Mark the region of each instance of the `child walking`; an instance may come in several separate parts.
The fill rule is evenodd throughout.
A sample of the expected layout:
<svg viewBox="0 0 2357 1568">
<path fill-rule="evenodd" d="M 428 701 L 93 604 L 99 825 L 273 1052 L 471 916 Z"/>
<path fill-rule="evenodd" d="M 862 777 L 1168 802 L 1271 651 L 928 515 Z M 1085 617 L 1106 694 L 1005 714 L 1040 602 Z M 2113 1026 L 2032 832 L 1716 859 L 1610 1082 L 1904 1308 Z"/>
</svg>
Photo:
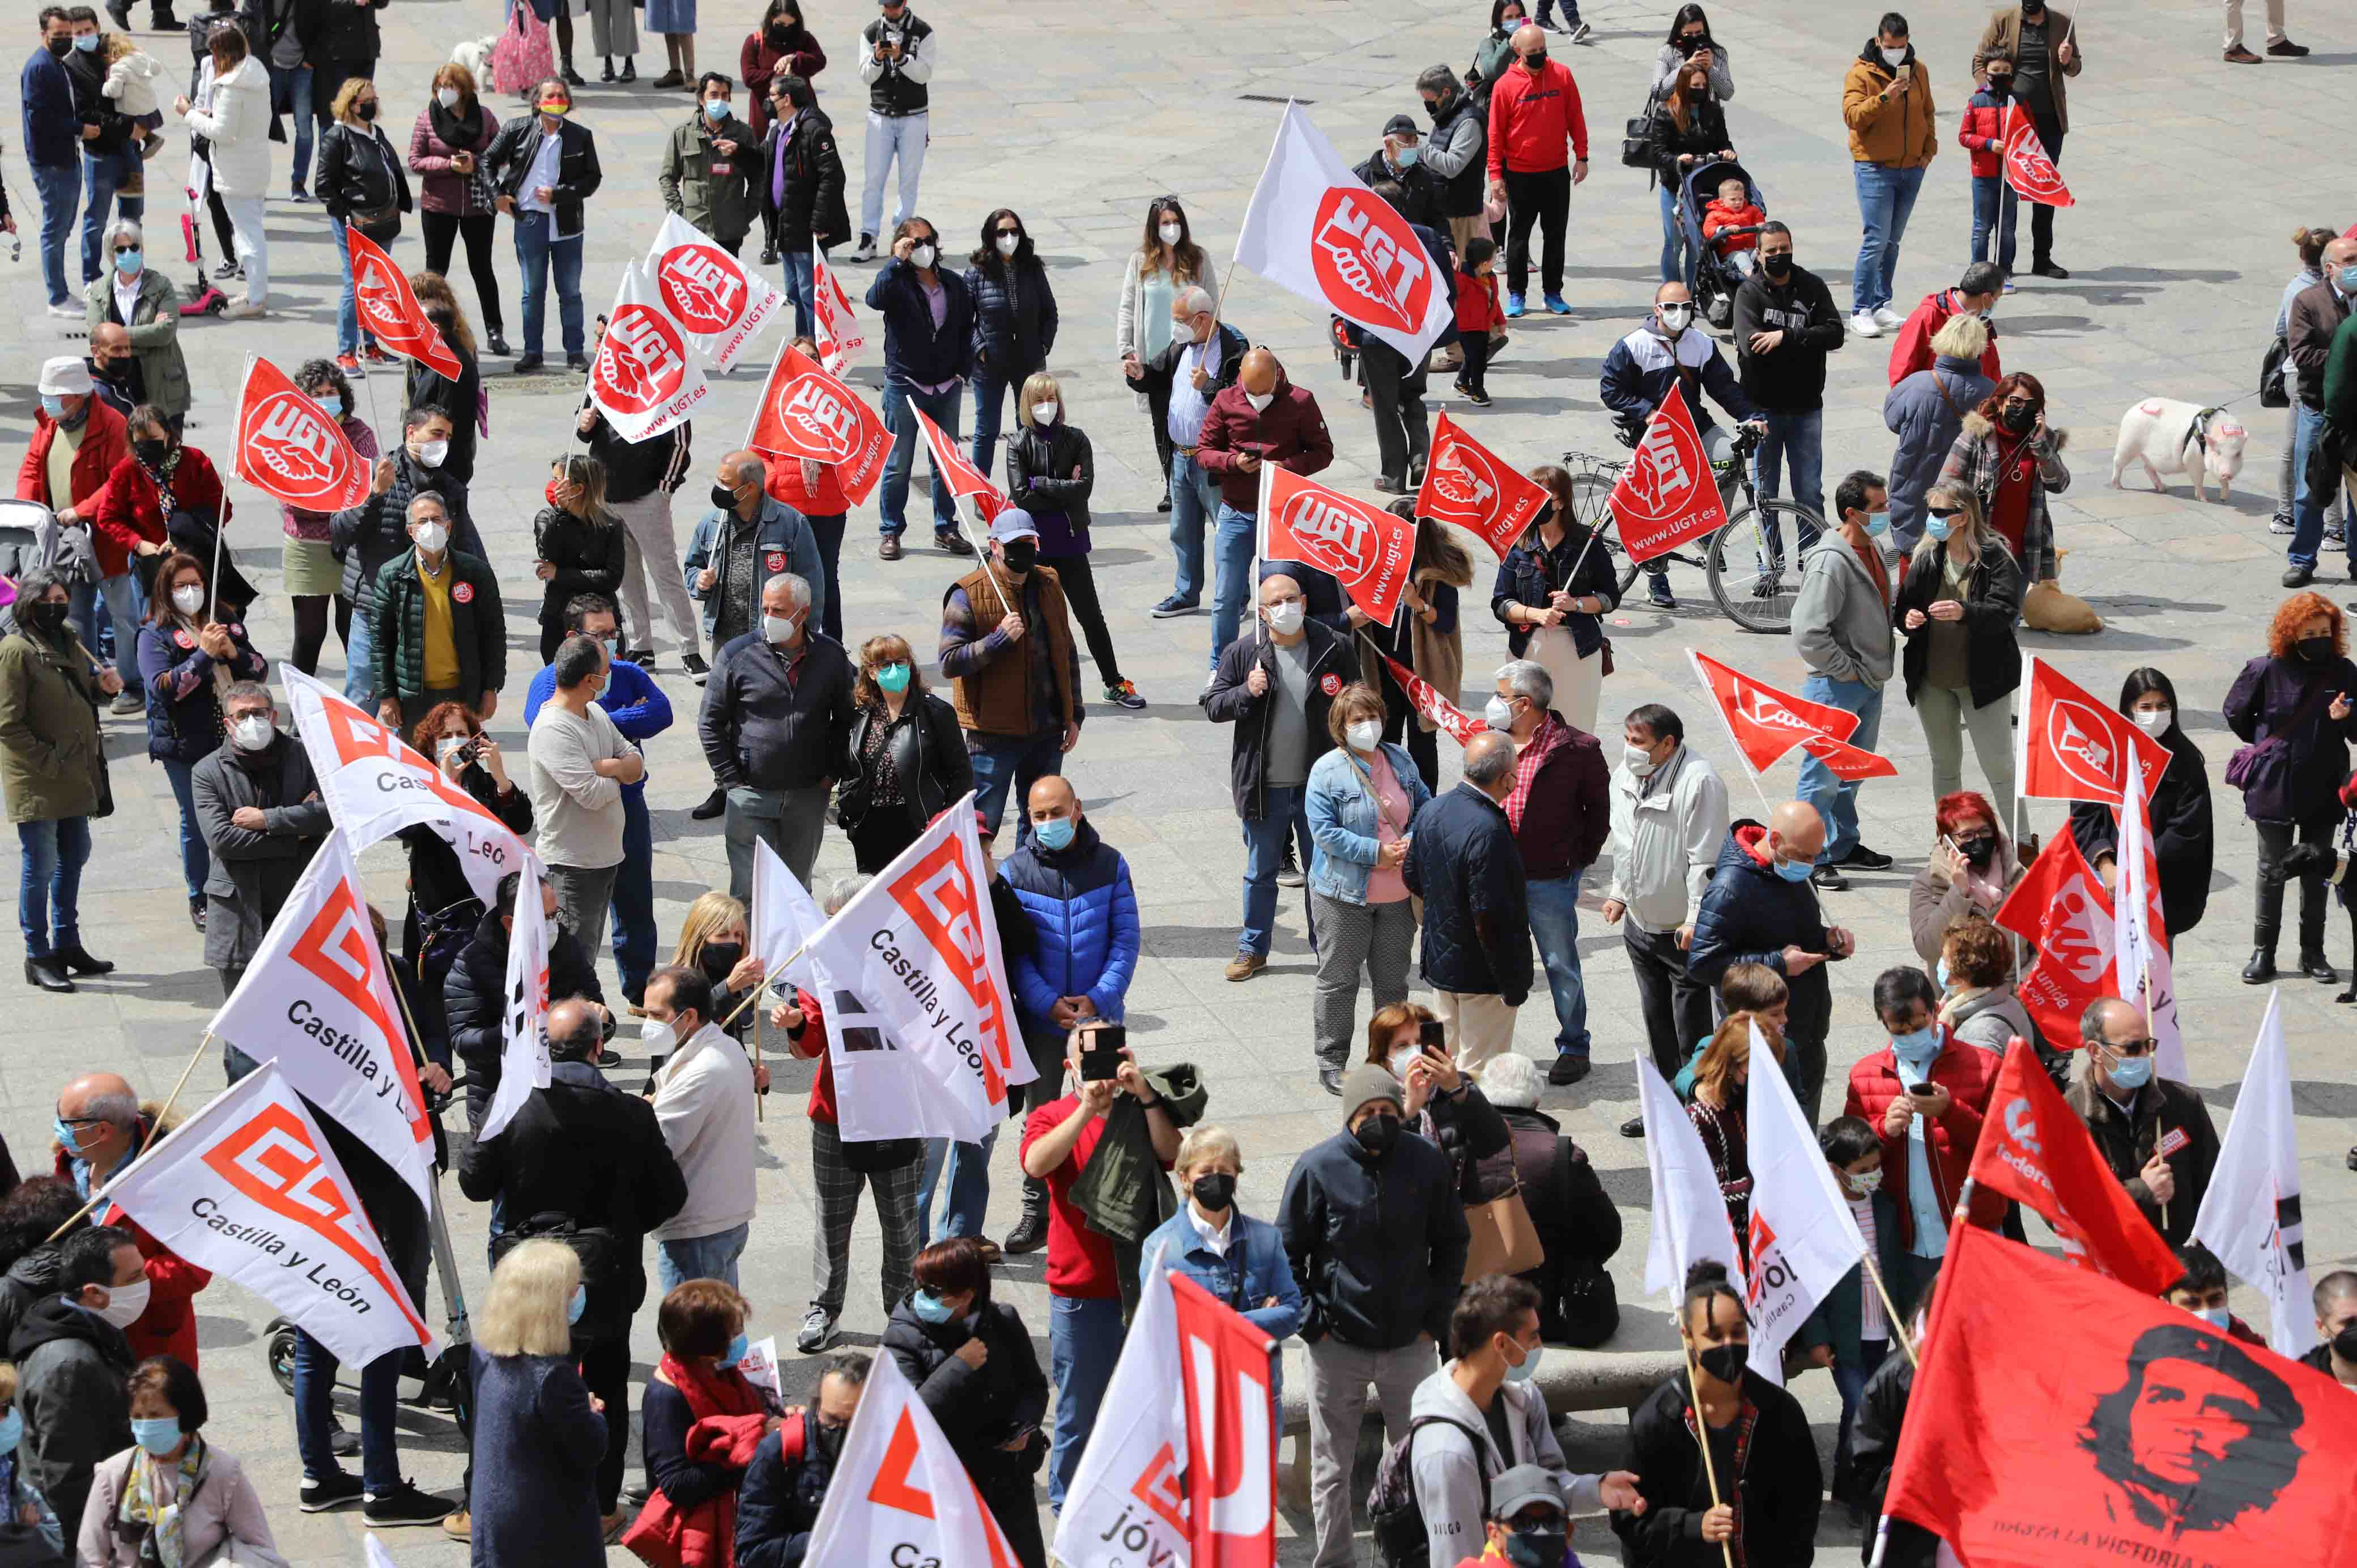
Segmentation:
<svg viewBox="0 0 2357 1568">
<path fill-rule="evenodd" d="M 1504 324 L 1495 274 L 1497 246 L 1491 239 L 1478 236 L 1469 239 L 1464 246 L 1458 282 L 1456 328 L 1464 362 L 1454 382 L 1455 389 L 1476 407 L 1490 407 L 1492 401 L 1486 391 L 1486 368 L 1493 351 L 1491 333 Z"/>
</svg>

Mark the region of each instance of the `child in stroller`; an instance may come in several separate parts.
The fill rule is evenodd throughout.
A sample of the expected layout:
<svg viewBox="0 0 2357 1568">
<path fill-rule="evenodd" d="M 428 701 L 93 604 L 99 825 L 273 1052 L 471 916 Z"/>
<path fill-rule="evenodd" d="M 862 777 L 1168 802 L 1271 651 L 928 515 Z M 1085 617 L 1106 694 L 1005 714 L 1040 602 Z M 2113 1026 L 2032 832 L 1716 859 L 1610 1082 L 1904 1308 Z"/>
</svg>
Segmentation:
<svg viewBox="0 0 2357 1568">
<path fill-rule="evenodd" d="M 1749 274 L 1755 261 L 1759 230 L 1767 220 L 1760 193 L 1738 162 L 1716 160 L 1689 168 L 1683 180 L 1679 210 L 1688 252 L 1697 257 L 1694 292 L 1698 315 L 1714 328 L 1724 330 L 1732 325 L 1734 295 Z"/>
</svg>

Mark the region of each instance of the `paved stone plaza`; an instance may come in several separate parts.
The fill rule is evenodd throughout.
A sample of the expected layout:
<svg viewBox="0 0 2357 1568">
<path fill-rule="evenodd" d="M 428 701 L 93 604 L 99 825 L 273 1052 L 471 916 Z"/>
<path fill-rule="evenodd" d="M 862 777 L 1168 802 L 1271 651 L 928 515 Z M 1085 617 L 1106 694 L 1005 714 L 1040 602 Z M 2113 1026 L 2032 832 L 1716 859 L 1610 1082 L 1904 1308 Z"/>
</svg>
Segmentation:
<svg viewBox="0 0 2357 1568">
<path fill-rule="evenodd" d="M 1196 1061 L 1247 1156 L 1241 1202 L 1269 1215 L 1295 1155 L 1340 1126 L 1310 1069 L 1312 964 L 1299 892 L 1286 892 L 1272 966 L 1245 985 L 1230 984 L 1243 855 L 1228 789 L 1228 735 L 1198 710 L 1210 618 L 1148 619 L 1171 575 L 1150 440 L 1111 350 L 1122 267 L 1153 196 L 1179 192 L 1222 273 L 1285 98 L 1295 94 L 1353 164 L 1394 113 L 1416 113 L 1414 74 L 1439 59 L 1463 69 L 1489 16 L 1482 0 L 937 6 L 919 3 L 938 31 L 932 144 L 920 207 L 962 255 L 991 207 L 1017 207 L 1050 266 L 1063 319 L 1053 366 L 1098 455 L 1094 555 L 1124 668 L 1152 704 L 1133 714 L 1095 703 L 1068 767 L 1100 832 L 1130 860 L 1147 934 L 1127 1020 L 1142 1058 Z M 2216 709 L 2280 596 L 2281 542 L 2266 532 L 2284 416 L 2240 401 L 2253 446 L 2226 505 L 2106 485 L 2119 414 L 2145 395 L 2221 403 L 2250 388 L 2293 257 L 2287 233 L 2351 218 L 2289 166 L 2346 96 L 2357 21 L 2346 8 L 2295 6 L 2291 30 L 2315 55 L 2250 70 L 2221 65 L 2214 4 L 2089 6 L 2063 168 L 2082 204 L 2057 219 L 2066 283 L 2028 277 L 1996 311 L 2006 364 L 2043 378 L 2076 482 L 2053 506 L 2065 577 L 2110 623 L 2093 639 L 2023 638 L 2099 695 L 2144 662 L 2173 676 L 2218 792 L 2217 878 L 2206 922 L 2175 957 L 2192 1072 L 2223 1128 L 2265 995 L 2237 983 L 2248 949 L 2254 839 L 2221 775 L 2233 743 Z M 221 992 L 183 912 L 172 794 L 135 723 L 107 721 L 116 800 L 83 882 L 84 940 L 121 969 L 64 998 L 6 979 L 0 1129 L 26 1169 L 46 1167 L 54 1091 L 71 1071 L 113 1067 L 158 1096 L 178 1077 Z M 1569 318 L 1523 320 L 1467 428 L 1517 464 L 1555 459 L 1566 447 L 1618 455 L 1595 386 L 1603 354 L 1648 308 L 1660 246 L 1654 194 L 1616 157 L 1674 7 L 1612 0 L 1588 10 L 1594 47 L 1551 46 L 1579 75 L 1596 161 L 1573 199 Z M 1738 90 L 1727 115 L 1742 160 L 1842 306 L 1858 229 L 1839 105 L 1842 75 L 1882 7 L 1713 5 Z M 1635 1006 L 1619 936 L 1596 918 L 1597 867 L 1583 940 L 1598 1069 L 1544 1101 L 1596 1160 L 1629 1225 L 1615 1268 L 1625 1312 L 1617 1348 L 1674 1344 L 1660 1302 L 1641 1295 L 1648 1188 L 1641 1147 L 1613 1131 L 1634 1109 Z M 522 696 L 534 654 L 530 523 L 551 458 L 567 444 L 572 377 L 507 378 L 510 360 L 486 360 L 493 433 L 478 467 L 472 506 L 508 591 L 511 672 L 493 731 L 522 766 Z M 290 1559 L 357 1563 L 359 1514 L 300 1515 L 290 1407 L 265 1372 L 263 1301 L 221 1283 L 199 1302 L 214 1436 L 244 1458 Z M 1894 694 L 1882 739 L 1902 774 L 1863 791 L 1867 842 L 1899 862 L 1824 902 L 1861 949 L 1839 972 L 1828 1113 L 1849 1062 L 1882 1043 L 1865 998 L 1875 972 L 1913 960 L 1903 922 L 1908 880 L 1932 844 L 1922 735 Z M 338 266 L 321 208 L 271 200 L 272 319 L 183 325 L 197 397 L 187 437 L 227 470 L 231 402 L 248 351 L 292 366 L 333 350 Z M 1611 618 L 1618 663 L 1603 712 L 1661 700 L 1679 707 L 1745 814 L 1760 811 L 1682 656 L 1699 646 L 1780 684 L 1801 679 L 1787 643 L 1743 636 L 1715 613 L 1698 573 L 1677 571 L 1678 613 L 1632 604 Z M 2357 1255 L 2357 1202 L 2341 1155 L 2357 1135 L 2357 1090 L 2344 1066 L 2350 1019 L 2325 987 L 2292 980 L 2283 993 L 2300 1118 L 2310 1269 Z M 606 182 L 590 205 L 584 293 L 594 315 L 662 218 L 653 169 L 690 97 L 645 85 L 664 68 L 657 47 L 633 86 L 580 89 L 576 118 L 597 134 Z M 813 1220 L 801 1067 L 780 1067 L 768 1112 L 754 1240 L 744 1264 L 755 1334 L 791 1338 L 811 1288 Z M 1933 74 L 1943 144 L 1914 211 L 1897 291 L 1902 310 L 1961 270 L 1970 232 L 1965 156 L 1953 140 L 1982 9 L 1924 6 L 1913 35 Z M 680 718 L 649 750 L 665 954 L 685 903 L 726 878 L 718 826 L 688 818 L 710 786 L 692 726 L 698 693 L 667 653 L 659 671 Z M 1328 481 L 1372 496 L 1372 432 L 1329 354 L 1323 312 L 1243 274 L 1225 314 L 1322 399 L 1340 453 Z M 850 639 L 895 628 L 929 651 L 953 564 L 912 528 L 905 561 L 876 559 L 873 505 L 855 516 L 844 556 Z M 452 42 L 498 28 L 494 0 L 395 0 L 384 13 L 383 125 L 400 147 Z M 40 360 L 81 346 L 47 317 L 29 238 L 0 323 L 0 452 L 22 454 Z M 1880 413 L 1888 343 L 1853 341 L 1836 359 L 1827 401 L 1825 483 L 1890 456 Z M 275 659 L 291 642 L 274 504 L 236 484 L 232 547 L 266 595 L 253 620 L 256 646 Z M 816 83 L 845 151 L 856 220 L 865 93 L 855 80 L 856 0 L 819 0 L 807 19 L 834 61 Z M 762 372 L 757 364 L 721 381 L 697 424 L 694 472 L 678 499 L 683 546 L 717 458 L 737 442 Z M 404 1468 L 423 1487 L 456 1489 L 464 1455 L 447 1419 L 404 1408 Z M 868 1345 L 881 1326 L 872 1217 L 862 1217 L 845 1342 Z M 1467 602 L 1466 670 L 1476 712 L 1505 639 L 1484 608 L 1488 572 Z M 758 6 L 709 0 L 700 62 L 730 71 Z M 185 287 L 177 194 L 151 198 L 147 255 Z M 1045 1345 L 1043 1254 L 1010 1262 L 999 1283 Z M 447 1185 L 468 1291 L 481 1290 L 484 1213 Z M 1620 1415 L 1575 1418 L 1577 1467 L 1619 1465 Z M 996 1152 L 992 1234 L 1013 1226 L 1018 1178 L 1013 1135 Z M 398 920 L 404 865 L 389 845 L 364 861 L 381 906 Z M 20 231 L 39 220 L 11 115 L 5 171 Z M 436 1530 L 389 1537 L 404 1564 L 463 1561 Z M 1519 1048 L 1545 1059 L 1554 1026 L 1541 988 L 1521 1017 Z M 1826 1378 L 1799 1384 L 1829 1455 L 1836 1402 Z M 522 343 L 506 225 L 496 241 L 510 339 Z M 400 375 L 376 375 L 378 429 L 397 435 Z M 1593 1562 L 1618 1552 L 1600 1517 L 1581 1522 L 1574 1544 Z M 1307 1515 L 1286 1517 L 1283 1561 L 1306 1563 Z M 1820 1542 L 1845 1555 L 1856 1536 L 1830 1507 Z M 190 1110 L 222 1081 L 208 1058 L 181 1101 Z M 848 845 L 830 833 L 818 874 L 848 873 Z M 651 1303 L 635 1340 L 642 1373 L 657 1357 Z M 178 167 L 186 135 L 175 121 L 156 176 Z M 631 1086 L 644 1074 L 632 1027 L 619 1043 Z M 881 382 L 879 331 L 853 380 Z M 423 265 L 414 217 L 394 256 Z M 2050 836 L 2064 810 L 2039 803 L 2031 825 Z M 177 73 L 184 41 L 147 40 Z M 2338 917 L 2329 943 L 2336 964 L 2351 959 Z M 28 4 L 10 36 L 33 48 Z M 842 266 L 856 296 L 873 268 Z"/>
</svg>

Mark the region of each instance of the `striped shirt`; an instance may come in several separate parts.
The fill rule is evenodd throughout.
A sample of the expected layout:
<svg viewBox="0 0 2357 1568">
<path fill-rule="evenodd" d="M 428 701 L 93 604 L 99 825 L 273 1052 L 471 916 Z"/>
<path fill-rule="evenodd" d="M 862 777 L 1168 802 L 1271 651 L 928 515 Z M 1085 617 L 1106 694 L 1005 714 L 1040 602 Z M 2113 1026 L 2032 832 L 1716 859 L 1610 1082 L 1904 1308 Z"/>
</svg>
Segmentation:
<svg viewBox="0 0 2357 1568">
<path fill-rule="evenodd" d="M 1885 1341 L 1891 1336 L 1879 1294 L 1863 1266 L 1859 1272 L 1859 1289 L 1863 1294 L 1859 1337 L 1864 1342 Z M 1847 1198 L 1848 1206 L 1865 1244 L 1867 1256 L 1875 1256 L 1878 1241 L 1872 1200 L 1868 1198 Z"/>
</svg>

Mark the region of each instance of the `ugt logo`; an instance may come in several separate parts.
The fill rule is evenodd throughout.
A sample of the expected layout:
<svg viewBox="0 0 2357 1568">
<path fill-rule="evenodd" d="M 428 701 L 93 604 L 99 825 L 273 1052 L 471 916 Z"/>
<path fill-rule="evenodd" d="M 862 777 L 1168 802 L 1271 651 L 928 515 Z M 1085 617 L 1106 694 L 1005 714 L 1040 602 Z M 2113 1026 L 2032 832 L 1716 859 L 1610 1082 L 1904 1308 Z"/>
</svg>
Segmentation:
<svg viewBox="0 0 2357 1568">
<path fill-rule="evenodd" d="M 1623 479 L 1641 516 L 1656 521 L 1676 515 L 1695 493 L 1703 460 L 1685 432 L 1667 419 L 1656 418 L 1648 427 Z"/>
<path fill-rule="evenodd" d="M 718 333 L 737 320 L 748 291 L 739 264 L 712 245 L 692 243 L 675 247 L 664 254 L 658 265 L 655 278 L 666 306 L 690 330 L 706 336 Z"/>
<path fill-rule="evenodd" d="M 799 430 L 821 450 L 815 455 L 820 461 L 840 464 L 852 456 L 856 450 L 859 422 L 851 408 L 817 376 L 803 373 L 780 391 L 775 410 L 780 425 Z"/>
<path fill-rule="evenodd" d="M 307 495 L 326 499 L 342 489 L 350 464 L 340 442 L 331 434 L 317 406 L 299 394 L 282 391 L 272 393 L 262 402 L 246 426 L 245 440 L 254 456 L 290 486 Z"/>
<path fill-rule="evenodd" d="M 1440 498 L 1474 514 L 1485 514 L 1499 490 L 1483 456 L 1465 443 L 1451 438 L 1434 456 L 1431 467 L 1432 482 Z"/>
<path fill-rule="evenodd" d="M 1422 326 L 1434 285 L 1429 258 L 1403 219 L 1372 193 L 1336 186 L 1326 192 L 1312 225 L 1311 261 L 1320 287 L 1338 309 L 1371 325 L 1410 333 Z"/>
<path fill-rule="evenodd" d="M 1364 577 L 1375 568 L 1378 542 L 1374 528 L 1353 510 L 1317 491 L 1304 490 L 1287 506 L 1285 521 L 1307 562 L 1347 583 Z"/>
<path fill-rule="evenodd" d="M 644 413 L 677 391 L 685 377 L 684 342 L 659 311 L 641 304 L 626 304 L 614 314 L 600 349 L 595 375 L 608 401 L 626 413 Z"/>
</svg>

